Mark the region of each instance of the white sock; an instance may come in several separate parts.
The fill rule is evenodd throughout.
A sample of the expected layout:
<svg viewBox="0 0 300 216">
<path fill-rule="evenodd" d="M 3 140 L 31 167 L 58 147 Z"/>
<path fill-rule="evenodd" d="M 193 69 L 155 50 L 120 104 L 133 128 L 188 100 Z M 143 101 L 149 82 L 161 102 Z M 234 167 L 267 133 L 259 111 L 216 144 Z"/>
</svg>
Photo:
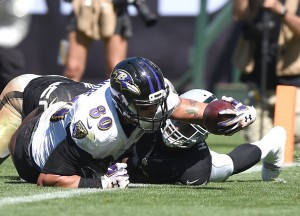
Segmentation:
<svg viewBox="0 0 300 216">
<path fill-rule="evenodd" d="M 268 153 L 270 152 L 271 148 L 270 148 L 271 146 L 266 144 L 266 143 L 261 142 L 261 140 L 259 141 L 257 141 L 253 143 L 250 144 L 255 145 L 261 150 L 262 154 L 261 155 L 261 160 L 265 158 Z"/>
<path fill-rule="evenodd" d="M 255 145 L 260 148 L 261 152 L 262 152 L 261 159 L 264 159 L 268 154 L 271 151 L 275 148 L 277 148 L 285 141 L 286 137 L 286 132 L 284 128 L 279 126 L 277 126 L 273 128 L 266 134 L 264 136 L 262 139 L 251 144 Z"/>
</svg>

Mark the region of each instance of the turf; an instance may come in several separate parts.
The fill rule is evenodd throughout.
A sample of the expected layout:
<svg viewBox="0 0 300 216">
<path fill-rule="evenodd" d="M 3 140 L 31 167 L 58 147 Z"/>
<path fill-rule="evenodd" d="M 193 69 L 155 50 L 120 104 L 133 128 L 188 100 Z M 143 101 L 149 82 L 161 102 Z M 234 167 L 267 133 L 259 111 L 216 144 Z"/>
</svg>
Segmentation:
<svg viewBox="0 0 300 216">
<path fill-rule="evenodd" d="M 25 183 L 19 180 L 10 158 L 5 163 L 0 166 L 0 215 L 7 216 L 13 215 L 48 216 L 57 216 L 62 215 L 66 216 L 83 215 L 103 215 L 107 216 L 114 215 L 130 216 L 153 215 L 180 215 L 184 216 L 195 215 L 266 215 L 299 215 L 300 209 L 300 162 L 297 156 L 295 158 L 295 166 L 285 168 L 280 177 L 276 181 L 268 182 L 262 182 L 260 178 L 260 171 L 254 172 L 243 173 L 230 177 L 226 182 L 218 183 L 210 183 L 204 186 L 160 185 L 131 185 L 130 189 L 120 190 L 108 190 L 108 191 L 93 189 L 67 189 L 46 187 L 42 188 L 32 184 Z M 228 152 L 236 145 L 242 142 L 241 137 L 226 137 L 220 140 L 214 137 L 210 138 L 211 148 L 219 152 Z"/>
</svg>

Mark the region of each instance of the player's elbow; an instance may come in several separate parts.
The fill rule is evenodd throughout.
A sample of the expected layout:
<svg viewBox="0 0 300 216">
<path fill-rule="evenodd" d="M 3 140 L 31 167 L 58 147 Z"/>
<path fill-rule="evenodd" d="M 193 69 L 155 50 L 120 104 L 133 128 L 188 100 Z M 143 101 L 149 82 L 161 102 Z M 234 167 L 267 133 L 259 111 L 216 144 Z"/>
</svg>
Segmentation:
<svg viewBox="0 0 300 216">
<path fill-rule="evenodd" d="M 58 175 L 48 174 L 41 173 L 39 176 L 39 177 L 37 181 L 37 185 L 40 186 L 44 187 L 48 186 L 52 187 L 50 186 L 59 186 L 59 184 L 60 180 L 59 180 L 61 176 Z"/>
<path fill-rule="evenodd" d="M 38 186 L 45 186 L 45 181 L 44 180 L 46 176 L 46 174 L 42 173 L 41 173 L 38 178 L 37 183 Z"/>
<path fill-rule="evenodd" d="M 80 180 L 80 176 L 75 175 L 73 176 L 64 176 L 52 174 L 47 174 L 41 173 L 37 181 L 37 185 L 40 186 L 44 187 L 48 186 L 70 188 L 78 188 L 78 185 Z"/>
<path fill-rule="evenodd" d="M 49 186 L 55 186 L 55 183 L 53 175 L 52 175 L 41 173 L 39 176 L 39 177 L 37 181 L 37 185 L 42 187 Z"/>
</svg>

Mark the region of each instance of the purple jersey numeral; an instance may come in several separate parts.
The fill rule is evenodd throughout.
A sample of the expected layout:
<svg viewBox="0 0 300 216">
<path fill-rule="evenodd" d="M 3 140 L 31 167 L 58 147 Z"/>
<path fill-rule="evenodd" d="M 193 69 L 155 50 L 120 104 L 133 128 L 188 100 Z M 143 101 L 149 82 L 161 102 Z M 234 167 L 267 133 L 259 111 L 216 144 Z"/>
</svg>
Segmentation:
<svg viewBox="0 0 300 216">
<path fill-rule="evenodd" d="M 106 108 L 103 106 L 101 105 L 97 107 L 90 110 L 89 115 L 93 118 L 100 118 L 97 126 L 99 130 L 108 130 L 112 125 L 112 119 L 109 117 L 105 117 L 105 116 L 101 118 L 100 117 L 105 114 L 106 114 Z"/>
</svg>

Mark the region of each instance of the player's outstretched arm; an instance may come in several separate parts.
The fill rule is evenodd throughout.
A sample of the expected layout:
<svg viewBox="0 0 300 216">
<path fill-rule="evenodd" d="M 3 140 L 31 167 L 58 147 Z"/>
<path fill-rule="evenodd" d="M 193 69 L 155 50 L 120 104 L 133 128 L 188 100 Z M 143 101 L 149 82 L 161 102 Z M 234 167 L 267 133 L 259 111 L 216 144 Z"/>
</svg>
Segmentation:
<svg viewBox="0 0 300 216">
<path fill-rule="evenodd" d="M 85 178 L 77 175 L 67 176 L 63 176 L 54 174 L 50 174 L 40 173 L 37 183 L 38 186 L 49 186 L 69 188 L 100 188 L 104 189 L 117 188 L 127 188 L 129 184 L 129 177 L 126 170 L 127 164 L 125 163 L 117 163 L 110 166 L 107 171 L 105 175 L 101 176 L 101 178 Z"/>
<path fill-rule="evenodd" d="M 203 118 L 203 114 L 204 110 L 207 105 L 206 103 L 197 102 L 197 101 L 189 99 L 180 98 L 180 102 L 179 104 L 174 110 L 170 118 L 183 121 L 190 123 L 202 125 L 203 124 L 202 120 Z"/>
<path fill-rule="evenodd" d="M 226 101 L 232 104 L 233 109 L 220 110 L 219 115 L 226 116 L 227 120 L 217 123 L 216 127 L 220 134 L 227 135 L 231 135 L 237 132 L 251 124 L 255 121 L 256 117 L 256 110 L 252 107 L 243 105 L 242 103 L 230 97 L 223 96 L 222 100 Z M 199 102 L 193 100 L 181 98 L 178 106 L 174 110 L 171 116 L 172 119 L 174 119 L 204 126 L 203 121 L 204 111 L 208 104 Z"/>
<path fill-rule="evenodd" d="M 47 174 L 41 173 L 39 176 L 37 183 L 38 186 L 52 186 L 56 187 L 73 188 L 78 188 L 78 187 L 81 177 L 76 175 L 70 176 L 64 176 L 52 174 Z"/>
</svg>

